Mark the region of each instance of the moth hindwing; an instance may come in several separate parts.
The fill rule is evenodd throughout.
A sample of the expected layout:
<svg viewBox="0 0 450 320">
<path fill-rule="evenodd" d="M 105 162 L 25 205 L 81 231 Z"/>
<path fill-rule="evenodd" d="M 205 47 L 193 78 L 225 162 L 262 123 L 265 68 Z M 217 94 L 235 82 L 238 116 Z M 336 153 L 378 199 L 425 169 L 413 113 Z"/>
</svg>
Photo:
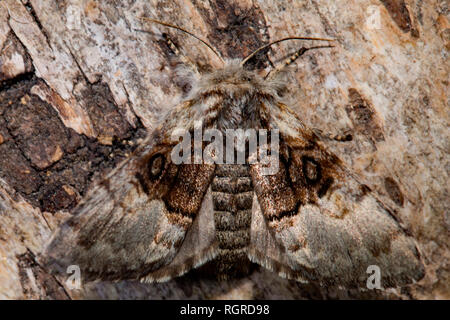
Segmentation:
<svg viewBox="0 0 450 320">
<path fill-rule="evenodd" d="M 256 72 L 245 69 L 242 61 L 225 61 L 223 68 L 201 76 L 186 99 L 174 107 L 157 129 L 152 132 L 134 154 L 92 188 L 74 211 L 73 216 L 64 223 L 54 235 L 44 255 L 44 260 L 51 268 L 64 272 L 69 265 L 79 265 L 84 280 L 105 279 L 142 279 L 146 281 L 164 281 L 183 274 L 193 268 L 206 264 L 223 278 L 245 274 L 251 271 L 252 263 L 256 263 L 287 278 L 324 284 L 356 286 L 365 285 L 367 268 L 374 265 L 380 267 L 383 287 L 407 284 L 423 277 L 423 267 L 413 240 L 403 230 L 388 207 L 381 202 L 369 188 L 359 183 L 338 158 L 323 147 L 318 138 L 291 110 L 279 95 L 286 87 L 276 71 L 264 79 Z M 277 166 L 274 172 L 266 174 L 267 164 L 250 161 L 247 154 L 243 163 L 231 164 L 224 161 L 229 155 L 239 151 L 232 139 L 232 146 L 211 150 L 205 140 L 196 141 L 196 133 L 214 130 L 208 140 L 220 145 L 232 130 L 251 130 L 269 132 L 271 142 L 278 141 Z M 215 161 L 194 162 L 199 147 L 201 156 L 212 154 Z M 178 129 L 184 140 L 183 149 L 173 135 Z M 184 150 L 189 153 L 181 162 L 173 157 Z M 272 145 L 268 149 L 275 151 Z"/>
</svg>

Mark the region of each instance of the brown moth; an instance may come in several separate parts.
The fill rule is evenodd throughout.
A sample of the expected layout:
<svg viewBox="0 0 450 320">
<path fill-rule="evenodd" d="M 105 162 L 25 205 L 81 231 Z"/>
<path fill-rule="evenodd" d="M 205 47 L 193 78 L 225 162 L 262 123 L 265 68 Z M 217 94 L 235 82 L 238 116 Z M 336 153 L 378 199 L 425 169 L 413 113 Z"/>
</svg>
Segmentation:
<svg viewBox="0 0 450 320">
<path fill-rule="evenodd" d="M 336 156 L 326 150 L 319 138 L 285 103 L 279 93 L 285 89 L 286 83 L 280 76 L 282 68 L 311 48 L 302 48 L 282 66 L 265 77 L 244 68 L 247 62 L 272 43 L 261 48 L 242 61 L 225 61 L 222 69 L 195 78 L 189 96 L 173 108 L 157 129 L 153 131 L 133 154 L 92 188 L 74 211 L 73 215 L 55 233 L 43 256 L 46 264 L 54 270 L 64 272 L 69 265 L 79 265 L 84 281 L 96 280 L 140 279 L 147 282 L 161 282 L 184 274 L 190 270 L 206 264 L 222 279 L 248 273 L 252 263 L 259 264 L 283 277 L 304 282 L 310 281 L 326 285 L 365 286 L 368 277 L 367 268 L 373 264 L 380 268 L 383 287 L 404 285 L 423 278 L 424 269 L 413 240 L 400 225 L 390 208 L 352 174 Z M 195 121 L 201 121 L 203 129 L 214 128 L 224 132 L 228 129 L 249 128 L 279 130 L 279 169 L 275 175 L 263 175 L 262 164 L 174 164 L 170 153 L 178 142 L 171 139 L 172 132 L 179 127 L 193 133 Z M 157 22 L 186 32 L 179 27 Z"/>
</svg>

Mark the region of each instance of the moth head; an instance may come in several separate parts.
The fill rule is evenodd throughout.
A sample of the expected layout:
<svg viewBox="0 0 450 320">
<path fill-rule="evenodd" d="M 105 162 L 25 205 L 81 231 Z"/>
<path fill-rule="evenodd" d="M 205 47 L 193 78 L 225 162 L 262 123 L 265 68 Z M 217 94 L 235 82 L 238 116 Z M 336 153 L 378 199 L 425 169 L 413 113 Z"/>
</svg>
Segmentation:
<svg viewBox="0 0 450 320">
<path fill-rule="evenodd" d="M 205 81 L 211 85 L 224 84 L 233 85 L 242 87 L 251 86 L 259 86 L 263 79 L 259 74 L 253 71 L 245 69 L 241 64 L 242 60 L 238 59 L 233 59 L 231 60 L 225 60 L 223 67 L 220 69 L 215 70 L 208 74 L 204 76 Z"/>
</svg>

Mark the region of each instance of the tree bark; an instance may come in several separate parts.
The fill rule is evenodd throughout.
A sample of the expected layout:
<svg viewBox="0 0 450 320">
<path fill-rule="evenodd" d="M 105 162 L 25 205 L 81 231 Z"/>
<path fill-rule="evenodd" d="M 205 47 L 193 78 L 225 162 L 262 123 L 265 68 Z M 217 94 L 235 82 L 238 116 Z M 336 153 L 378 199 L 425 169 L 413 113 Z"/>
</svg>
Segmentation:
<svg viewBox="0 0 450 320">
<path fill-rule="evenodd" d="M 98 1 L 7 0 L 0 2 L 0 299 L 79 299 L 88 298 L 111 299 L 121 298 L 142 299 L 277 299 L 382 298 L 421 299 L 450 298 L 450 227 L 448 182 L 449 158 L 448 52 L 450 48 L 449 10 L 445 1 L 400 0 L 326 1 L 250 0 Z M 330 37 L 337 40 L 334 48 L 308 52 L 290 70 L 290 95 L 293 107 L 309 126 L 334 134 L 350 132 L 354 139 L 349 142 L 327 142 L 329 148 L 357 173 L 367 180 L 367 184 L 396 210 L 396 214 L 415 239 L 426 267 L 426 277 L 419 282 L 403 289 L 381 290 L 355 290 L 328 288 L 285 280 L 260 268 L 246 278 L 223 282 L 207 279 L 195 272 L 162 284 L 142 284 L 132 281 L 91 283 L 72 291 L 64 281 L 48 274 L 38 263 L 36 257 L 43 249 L 51 234 L 83 196 L 96 178 L 105 174 L 131 153 L 144 136 L 176 101 L 184 96 L 190 86 L 175 75 L 179 61 L 164 41 L 166 35 L 204 72 L 219 64 L 213 53 L 196 40 L 182 33 L 139 20 L 142 15 L 173 23 L 205 38 L 227 58 L 242 58 L 269 41 L 294 35 Z M 293 41 L 274 46 L 256 59 L 255 66 L 268 69 L 299 48 L 299 42 Z M 144 29 L 151 33 L 142 33 L 134 29 Z"/>
</svg>

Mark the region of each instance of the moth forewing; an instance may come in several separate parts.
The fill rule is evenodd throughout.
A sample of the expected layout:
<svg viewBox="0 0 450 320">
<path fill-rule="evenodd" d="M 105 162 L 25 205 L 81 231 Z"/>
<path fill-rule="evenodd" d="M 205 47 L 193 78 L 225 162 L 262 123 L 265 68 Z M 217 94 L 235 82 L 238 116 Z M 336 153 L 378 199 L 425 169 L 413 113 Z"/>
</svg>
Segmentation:
<svg viewBox="0 0 450 320">
<path fill-rule="evenodd" d="M 251 259 L 287 277 L 302 280 L 314 281 L 328 285 L 365 286 L 366 271 L 369 266 L 376 265 L 381 269 L 382 282 L 385 287 L 404 285 L 423 277 L 424 269 L 417 249 L 412 238 L 407 235 L 388 209 L 367 186 L 360 184 L 338 158 L 316 141 L 317 137 L 310 139 L 305 145 L 305 138 L 310 133 L 299 130 L 302 125 L 289 114 L 277 109 L 280 104 L 274 103 L 264 110 L 270 114 L 275 126 L 280 129 L 282 149 L 288 149 L 281 154 L 279 173 L 274 176 L 266 176 L 262 174 L 260 165 L 251 166 L 250 172 L 260 207 L 253 210 L 257 215 L 260 209 L 266 219 L 268 228 L 263 232 L 253 228 L 262 228 L 261 223 L 252 224 L 252 241 L 250 253 Z M 275 253 L 276 243 L 283 253 Z M 295 141 L 294 131 L 298 132 L 298 142 Z"/>
<path fill-rule="evenodd" d="M 161 125 L 159 129 L 155 130 L 133 154 L 108 175 L 97 183 L 74 210 L 74 214 L 56 231 L 45 251 L 42 260 L 49 268 L 63 274 L 69 265 L 79 265 L 84 281 L 99 279 L 105 280 L 138 279 L 169 264 L 177 254 L 201 206 L 214 169 L 214 165 L 174 165 L 169 154 L 173 147 L 168 140 L 170 126 Z M 213 249 L 197 246 L 192 250 L 182 253 L 186 260 L 191 262 L 193 267 L 199 261 L 207 260 L 213 253 Z M 154 281 L 183 274 L 185 269 L 178 266 L 171 267 L 174 273 L 162 273 L 158 276 L 153 277 Z M 199 228 L 197 220 L 194 229 L 201 232 L 200 237 L 206 241 L 210 238 L 210 228 Z M 173 120 L 184 115 L 181 111 L 171 114 Z M 201 218 L 202 226 L 208 225 Z"/>
</svg>

